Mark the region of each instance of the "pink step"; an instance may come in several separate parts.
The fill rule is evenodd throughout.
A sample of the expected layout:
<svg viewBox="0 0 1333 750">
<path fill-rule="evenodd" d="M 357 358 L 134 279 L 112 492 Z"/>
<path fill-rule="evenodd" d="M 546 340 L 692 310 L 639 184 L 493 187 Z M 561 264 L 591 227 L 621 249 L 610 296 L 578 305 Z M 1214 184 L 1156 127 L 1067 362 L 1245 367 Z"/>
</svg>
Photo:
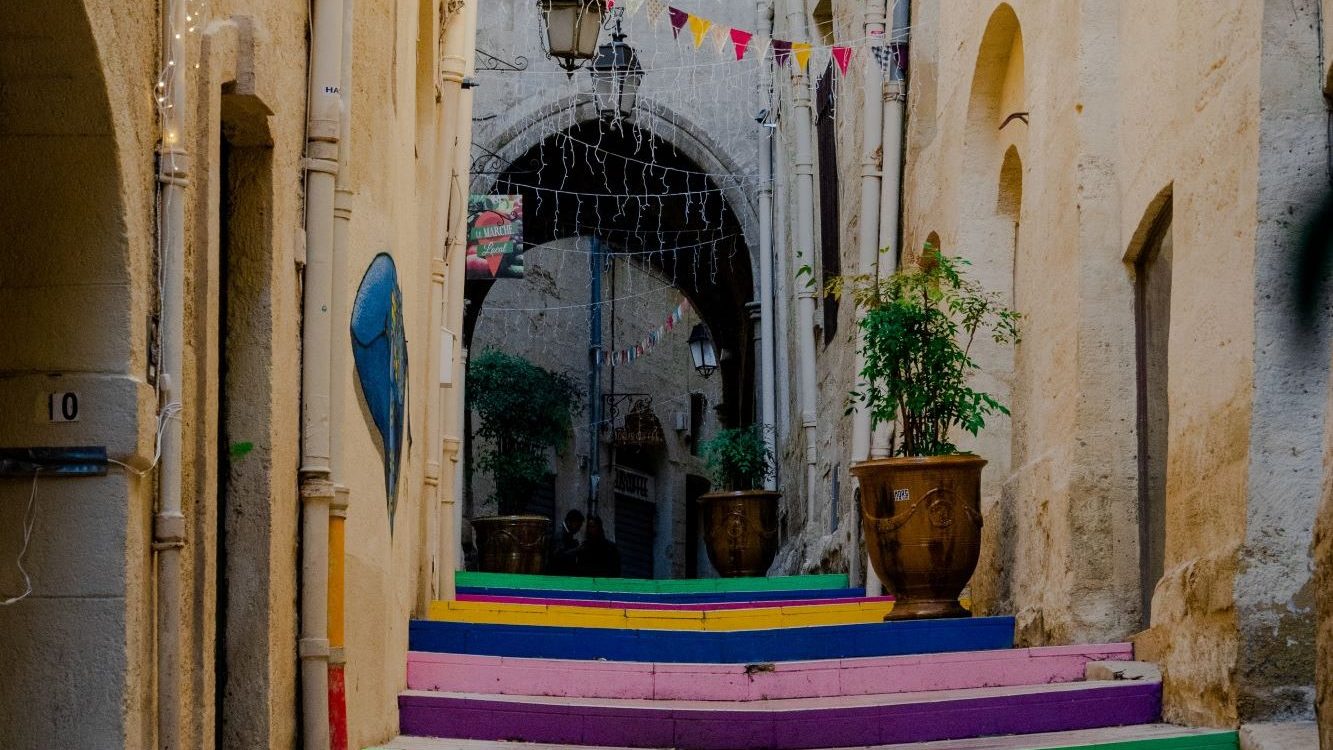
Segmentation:
<svg viewBox="0 0 1333 750">
<path fill-rule="evenodd" d="M 517 604 L 546 606 L 675 611 L 702 611 L 770 608 L 785 608 L 868 602 L 879 602 L 892 601 L 894 597 L 832 597 L 816 599 L 781 599 L 732 602 L 674 603 L 532 597 L 474 594 L 458 594 L 457 601 L 500 604 Z"/>
<path fill-rule="evenodd" d="M 1071 682 L 1081 680 L 1088 661 L 1132 660 L 1132 644 L 1085 645 L 753 665 L 737 664 L 693 664 L 533 659 L 419 652 L 408 654 L 408 686 L 410 690 L 497 695 L 526 695 L 575 698 L 737 701 L 871 695 Z"/>
</svg>

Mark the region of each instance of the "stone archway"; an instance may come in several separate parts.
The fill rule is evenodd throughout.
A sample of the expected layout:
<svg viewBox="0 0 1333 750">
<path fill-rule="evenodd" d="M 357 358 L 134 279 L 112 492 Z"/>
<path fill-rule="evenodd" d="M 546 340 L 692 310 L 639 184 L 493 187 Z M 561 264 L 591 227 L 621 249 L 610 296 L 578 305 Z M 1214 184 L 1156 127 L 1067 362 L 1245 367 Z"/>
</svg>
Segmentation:
<svg viewBox="0 0 1333 750">
<path fill-rule="evenodd" d="M 101 7 L 86 7 L 84 0 L 52 0 L 41 3 L 8 3 L 0 12 L 0 232 L 0 321 L 0 413 L 17 417 L 0 420 L 0 448 L 98 446 L 114 460 L 146 469 L 151 458 L 153 425 L 143 423 L 155 409 L 146 311 L 154 304 L 149 228 L 150 130 L 134 134 L 119 126 L 136 111 L 151 119 L 151 73 L 136 97 L 113 96 L 133 74 L 150 70 L 154 38 Z M 106 476 L 69 479 L 40 476 L 0 476 L 0 599 L 23 592 L 24 581 L 14 568 L 29 501 L 34 504 L 32 532 L 25 560 L 31 576 L 31 595 L 0 610 L 0 661 L 6 664 L 7 689 L 0 692 L 0 746 L 147 747 L 150 732 L 132 713 L 147 706 L 151 676 L 138 665 L 151 663 L 151 628 L 142 625 L 151 592 L 145 531 L 152 508 L 150 484 L 114 466 Z M 116 76 L 105 70 L 100 41 L 116 34 L 127 48 L 146 40 L 144 58 L 118 57 Z M 52 393 L 77 394 L 78 421 L 58 421 L 35 408 Z"/>
</svg>

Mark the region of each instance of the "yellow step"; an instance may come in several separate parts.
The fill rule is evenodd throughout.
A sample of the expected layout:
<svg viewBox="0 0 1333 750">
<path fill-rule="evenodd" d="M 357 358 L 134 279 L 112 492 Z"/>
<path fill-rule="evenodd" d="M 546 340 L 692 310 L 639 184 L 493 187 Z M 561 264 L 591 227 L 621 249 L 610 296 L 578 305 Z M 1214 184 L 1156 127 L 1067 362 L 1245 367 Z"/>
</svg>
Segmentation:
<svg viewBox="0 0 1333 750">
<path fill-rule="evenodd" d="M 710 631 L 730 631 L 879 622 L 893 607 L 893 601 L 883 601 L 763 608 L 718 610 L 671 610 L 622 609 L 576 606 L 456 601 L 431 603 L 428 614 L 429 620 L 504 625 L 534 625 L 564 627 Z"/>
</svg>

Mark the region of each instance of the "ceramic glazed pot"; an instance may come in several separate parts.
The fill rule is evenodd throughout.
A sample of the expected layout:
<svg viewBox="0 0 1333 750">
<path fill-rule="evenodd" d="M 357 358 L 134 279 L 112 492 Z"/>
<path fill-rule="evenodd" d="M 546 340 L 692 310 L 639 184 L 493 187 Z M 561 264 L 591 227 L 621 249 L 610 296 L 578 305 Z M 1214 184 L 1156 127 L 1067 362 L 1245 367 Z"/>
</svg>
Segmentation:
<svg viewBox="0 0 1333 750">
<path fill-rule="evenodd" d="M 985 460 L 972 455 L 945 456 L 879 459 L 857 464 L 850 469 L 860 482 L 865 545 L 876 573 L 896 597 L 896 604 L 885 620 L 967 617 L 971 615 L 957 600 L 974 572 L 979 557 L 982 521 L 980 509 L 980 479 Z"/>
<path fill-rule="evenodd" d="M 709 559 L 721 577 L 764 577 L 772 563 L 778 549 L 778 509 L 781 493 L 763 490 L 711 493 L 700 496 L 698 500 L 705 544 Z"/>
<path fill-rule="evenodd" d="M 543 574 L 552 524 L 548 517 L 527 515 L 523 516 L 501 516 L 477 518 L 472 521 L 477 541 L 479 569 L 483 572 L 533 574 Z"/>
</svg>

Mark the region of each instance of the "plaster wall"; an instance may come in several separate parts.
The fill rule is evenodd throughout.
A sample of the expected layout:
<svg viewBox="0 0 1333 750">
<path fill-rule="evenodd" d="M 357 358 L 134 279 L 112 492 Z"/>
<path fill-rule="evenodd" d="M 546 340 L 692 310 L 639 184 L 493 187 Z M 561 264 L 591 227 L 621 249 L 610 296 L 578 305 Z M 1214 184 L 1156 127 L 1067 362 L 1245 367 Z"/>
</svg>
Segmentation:
<svg viewBox="0 0 1333 750">
<path fill-rule="evenodd" d="M 186 370 L 177 384 L 183 430 L 186 531 L 182 601 L 161 604 L 183 611 L 182 747 L 293 747 L 299 720 L 296 647 L 301 296 L 308 3 L 217 0 L 188 33 L 183 144 L 190 157 L 186 212 Z M 6 12 L 0 76 L 7 92 L 0 138 L 6 238 L 0 282 L 0 413 L 23 416 L 0 425 L 0 446 L 105 445 L 113 458 L 143 472 L 153 464 L 157 398 L 150 380 L 150 333 L 157 308 L 154 150 L 160 133 L 152 94 L 158 77 L 160 20 L 154 7 L 87 0 Z M 106 479 L 37 479 L 36 520 L 26 564 L 33 577 L 33 596 L 0 612 L 0 648 L 12 676 L 0 690 L 0 743 L 8 747 L 147 747 L 156 744 L 153 481 L 114 465 Z M 429 247 L 417 234 L 439 183 L 433 164 L 418 157 L 442 116 L 433 100 L 440 8 L 402 0 L 358 0 L 354 15 L 351 168 L 351 256 L 343 295 L 351 297 L 373 255 L 389 251 L 398 265 L 409 344 L 411 423 L 425 425 Z M 396 695 L 403 687 L 407 622 L 420 597 L 425 513 L 421 498 L 424 441 L 416 440 L 405 450 L 396 523 L 390 528 L 380 454 L 351 368 L 334 376 L 337 424 L 351 504 L 347 529 L 347 693 L 352 747 L 383 741 L 397 732 Z M 0 529 L 0 559 L 16 558 L 31 480 L 0 479 Z M 43 393 L 76 390 L 85 406 L 80 422 L 53 426 L 38 409 Z M 4 565 L 0 589 L 11 593 L 22 582 Z M 350 346 L 344 321 L 335 324 L 334 343 Z"/>
</svg>

